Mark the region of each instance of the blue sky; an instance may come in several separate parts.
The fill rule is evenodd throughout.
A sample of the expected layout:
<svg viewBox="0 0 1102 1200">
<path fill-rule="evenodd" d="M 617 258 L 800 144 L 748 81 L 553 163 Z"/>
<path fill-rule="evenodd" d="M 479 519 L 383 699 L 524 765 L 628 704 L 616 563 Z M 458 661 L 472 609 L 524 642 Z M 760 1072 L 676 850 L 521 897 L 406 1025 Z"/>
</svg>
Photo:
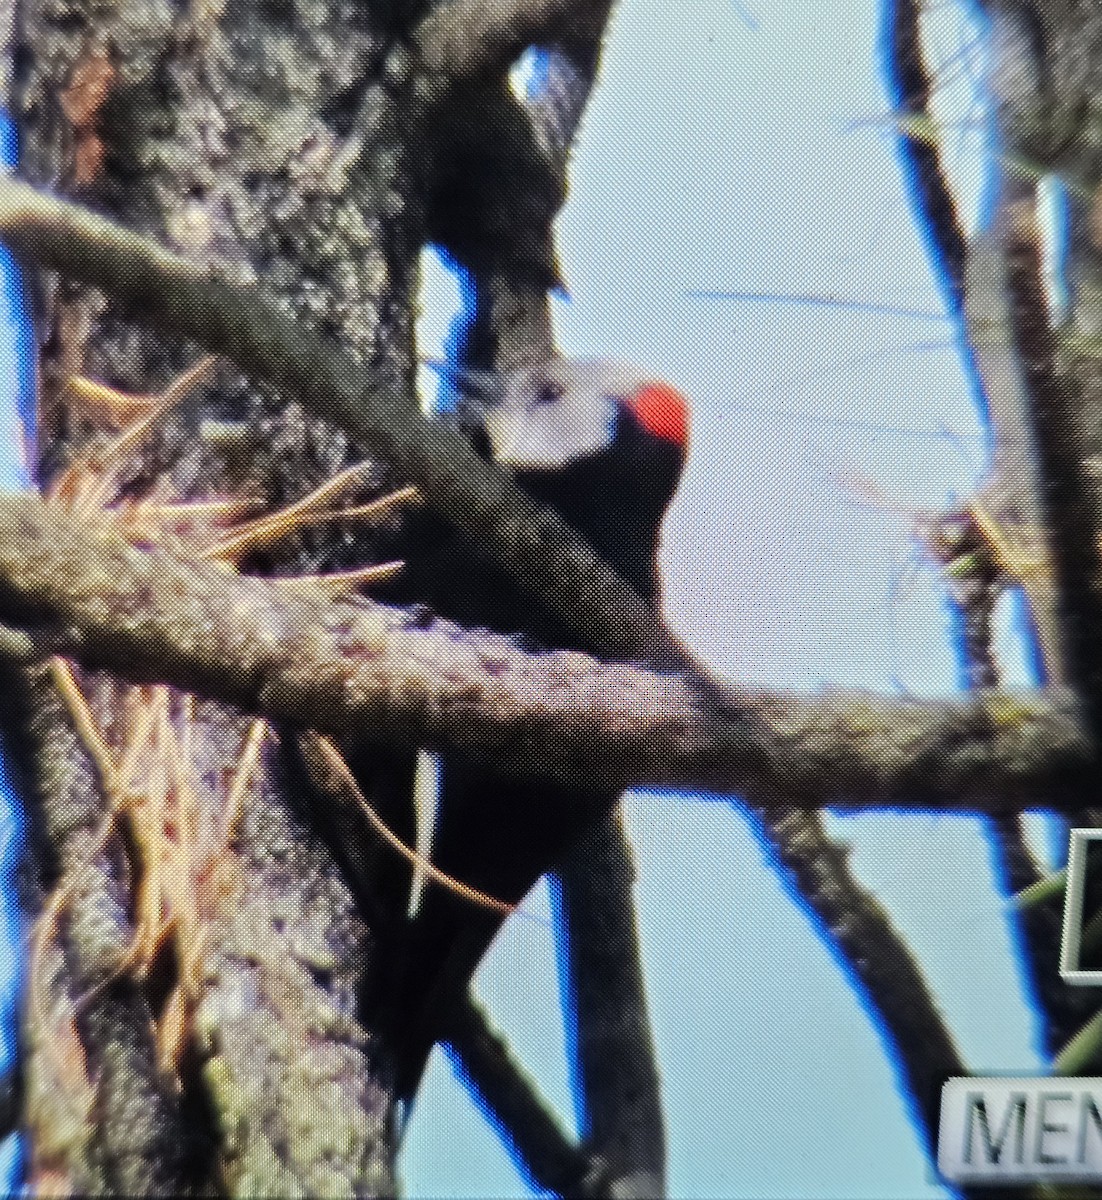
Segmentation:
<svg viewBox="0 0 1102 1200">
<path fill-rule="evenodd" d="M 909 207 L 878 58 L 879 4 L 872 0 L 829 3 L 622 0 L 613 21 L 600 82 L 582 128 L 558 236 L 570 298 L 555 305 L 562 351 L 633 359 L 678 384 L 693 400 L 692 457 L 664 534 L 667 611 L 678 632 L 722 675 L 801 691 L 837 685 L 941 695 L 956 687 L 956 662 L 934 575 L 914 548 L 908 512 L 968 495 L 984 475 L 984 438 L 948 322 L 816 306 L 705 300 L 691 293 L 711 290 L 839 296 L 940 315 L 939 285 Z M 931 1175 L 874 1026 L 805 914 L 784 890 L 741 812 L 710 797 L 633 794 L 626 807 L 639 861 L 638 895 L 648 983 L 668 1108 L 671 1192 L 678 1196 L 917 1198 L 946 1194 Z M 832 831 L 853 844 L 853 869 L 884 903 L 920 958 L 969 1068 L 978 1071 L 1038 1070 L 1033 1030 L 980 824 L 971 818 L 875 814 L 828 818 Z M 531 920 L 511 924 L 480 971 L 477 989 L 567 1125 L 573 1125 L 550 927 Z M 441 1054 L 435 1055 L 402 1163 L 409 1195 L 516 1194 L 524 1185 Z M 945 3 L 930 34 L 957 87 L 943 98 L 947 120 L 972 123 L 969 55 L 956 54 L 974 35 L 961 11 Z M 459 301 L 447 274 L 427 259 L 422 350 L 437 353 Z M 975 220 L 982 186 L 981 137 L 956 131 L 949 151 L 967 215 Z M 895 505 L 859 501 L 855 481 L 870 478 Z M 1010 660 L 1022 660 L 1009 621 L 1002 634 Z M 525 905 L 534 916 L 548 913 L 542 888 Z"/>
<path fill-rule="evenodd" d="M 556 302 L 557 335 L 564 352 L 633 359 L 679 385 L 693 400 L 693 453 L 667 526 L 663 551 L 668 613 L 677 630 L 721 675 L 801 691 L 840 685 L 938 695 L 956 686 L 952 646 L 932 575 L 917 559 L 906 511 L 967 494 L 983 475 L 983 438 L 947 323 L 826 307 L 706 300 L 700 290 L 844 296 L 938 315 L 942 298 L 908 205 L 877 58 L 879 5 L 873 0 L 798 5 L 780 0 L 621 0 L 572 168 L 570 199 L 557 227 L 570 298 Z M 629 797 L 626 814 L 640 863 L 638 894 L 648 981 L 669 1116 L 671 1188 L 677 1196 L 912 1198 L 939 1196 L 874 1027 L 805 914 L 784 890 L 740 810 L 710 797 L 641 793 Z M 981 830 L 970 818 L 882 815 L 830 818 L 831 829 L 854 845 L 853 868 L 877 893 L 915 949 L 972 1070 L 1036 1070 L 1032 1028 Z M 504 932 L 478 977 L 478 991 L 568 1126 L 573 1123 L 547 897 L 541 886 Z M 516 1195 L 524 1186 L 490 1129 L 437 1053 L 411 1125 L 402 1165 L 407 1195 Z M 452 279 L 427 255 L 420 350 L 439 354 L 458 303 Z M 972 213 L 979 194 L 978 138 L 954 137 L 953 156 Z M 15 407 L 0 415 L 0 482 L 20 481 Z M 939 51 L 947 61 L 970 34 L 952 3 L 940 7 Z M 870 477 L 898 506 L 860 503 L 855 482 Z M 0 829 L 0 859 L 11 864 L 15 818 Z M 14 379 L 14 340 L 0 350 L 2 377 Z M 946 111 L 966 112 L 966 88 Z M 12 979 L 14 953 L 0 967 Z"/>
</svg>

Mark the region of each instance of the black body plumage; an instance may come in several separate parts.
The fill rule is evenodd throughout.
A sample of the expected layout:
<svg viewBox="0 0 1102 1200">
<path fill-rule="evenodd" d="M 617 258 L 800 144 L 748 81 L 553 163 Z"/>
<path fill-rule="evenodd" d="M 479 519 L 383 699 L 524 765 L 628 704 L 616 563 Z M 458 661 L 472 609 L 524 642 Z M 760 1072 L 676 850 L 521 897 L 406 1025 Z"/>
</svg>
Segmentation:
<svg viewBox="0 0 1102 1200">
<path fill-rule="evenodd" d="M 517 903 L 592 821 L 611 811 L 619 796 L 596 787 L 590 794 L 571 792 L 545 781 L 502 776 L 449 755 L 440 764 L 437 820 L 432 839 L 432 863 L 462 882 L 509 903 Z M 644 598 L 657 603 L 660 588 L 656 560 L 661 521 L 681 475 L 685 447 L 644 429 L 629 406 L 613 398 L 607 443 L 599 449 L 565 457 L 558 466 L 515 470 L 516 483 L 535 500 L 554 509 Z M 601 654 L 582 631 L 571 629 L 485 559 L 467 537 L 430 512 L 422 510 L 407 529 L 406 569 L 399 583 L 379 598 L 426 604 L 437 614 L 465 625 L 516 636 L 527 649 L 568 648 Z M 406 1051 L 400 1069 L 400 1094 L 412 1097 L 434 1041 L 447 1039 L 449 1018 L 501 923 L 501 917 L 438 886 L 428 886 L 404 936 L 393 1009 L 396 1034 Z M 486 437 L 473 439 L 490 450 Z"/>
</svg>

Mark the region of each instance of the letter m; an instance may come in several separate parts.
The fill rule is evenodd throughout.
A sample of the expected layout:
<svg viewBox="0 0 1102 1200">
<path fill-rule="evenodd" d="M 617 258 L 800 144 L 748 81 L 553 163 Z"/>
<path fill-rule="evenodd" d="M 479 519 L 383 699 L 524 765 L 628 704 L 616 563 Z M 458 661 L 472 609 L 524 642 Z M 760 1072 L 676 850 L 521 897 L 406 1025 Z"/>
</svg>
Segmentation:
<svg viewBox="0 0 1102 1200">
<path fill-rule="evenodd" d="M 987 1101 L 982 1093 L 972 1092 L 968 1094 L 965 1115 L 964 1162 L 973 1162 L 973 1129 L 978 1125 L 985 1154 L 984 1162 L 994 1165 L 999 1165 L 1013 1121 L 1015 1128 L 1014 1142 L 1015 1146 L 1014 1161 L 1020 1164 L 1023 1160 L 1027 1096 L 1020 1092 L 1011 1093 L 998 1133 L 992 1137 L 987 1108 Z"/>
</svg>

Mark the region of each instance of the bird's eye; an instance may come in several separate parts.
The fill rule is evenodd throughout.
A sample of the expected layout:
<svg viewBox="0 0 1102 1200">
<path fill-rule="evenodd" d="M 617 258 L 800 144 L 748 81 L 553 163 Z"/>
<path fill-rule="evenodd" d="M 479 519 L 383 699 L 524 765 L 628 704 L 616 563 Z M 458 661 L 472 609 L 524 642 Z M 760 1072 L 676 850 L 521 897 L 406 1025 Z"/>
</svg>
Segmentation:
<svg viewBox="0 0 1102 1200">
<path fill-rule="evenodd" d="M 544 381 L 536 390 L 534 399 L 537 407 L 556 403 L 564 396 L 565 389 L 562 384 L 555 381 Z"/>
</svg>

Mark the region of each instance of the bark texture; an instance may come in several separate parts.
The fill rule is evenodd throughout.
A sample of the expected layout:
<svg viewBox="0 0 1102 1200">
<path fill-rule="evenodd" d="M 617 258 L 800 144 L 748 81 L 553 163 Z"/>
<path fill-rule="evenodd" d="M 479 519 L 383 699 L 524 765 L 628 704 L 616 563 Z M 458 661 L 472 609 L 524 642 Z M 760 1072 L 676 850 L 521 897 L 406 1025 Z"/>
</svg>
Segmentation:
<svg viewBox="0 0 1102 1200">
<path fill-rule="evenodd" d="M 745 789 L 774 860 L 868 999 L 930 1148 L 940 1081 L 966 1070 L 913 955 L 812 810 L 823 804 L 910 804 L 991 811 L 1008 886 L 1048 889 L 1030 917 L 1034 974 L 1041 972 L 1053 890 L 1026 854 L 1012 810 L 1044 802 L 1091 824 L 1102 689 L 1098 178 L 1102 172 L 1102 18 L 1091 1 L 988 0 L 996 117 L 1005 170 L 993 229 L 967 245 L 932 142 L 908 126 L 912 164 L 995 421 L 1002 483 L 935 531 L 942 562 L 967 576 L 956 590 L 977 689 L 998 682 L 987 631 L 995 592 L 1018 581 L 1029 595 L 1049 678 L 1075 690 L 1034 699 L 983 693 L 951 706 L 828 694 L 811 702 L 720 688 L 680 648 L 656 616 L 552 515 L 528 502 L 453 432 L 422 420 L 412 392 L 418 254 L 432 241 L 465 270 L 472 294 L 463 358 L 504 370 L 553 351 L 546 291 L 560 281 L 551 224 L 565 197 L 568 150 L 594 81 L 610 5 L 579 0 L 127 0 L 17 0 L 0 6 L 8 53 L 0 80 L 21 137 L 20 183 L 0 182 L 0 233 L 27 263 L 37 346 L 35 477 L 50 499 L 0 502 L 0 605 L 4 725 L 30 815 L 33 853 L 23 897 L 33 915 L 22 1038 L 31 1185 L 82 1194 L 393 1195 L 404 1031 L 390 991 L 403 954 L 411 868 L 376 841 L 372 820 L 413 842 L 413 753 L 422 745 L 488 762 L 504 777 L 549 777 L 567 798 L 580 781 L 677 782 Z M 464 1003 L 445 1033 L 540 1186 L 585 1195 L 652 1195 L 664 1189 L 664 1127 L 631 904 L 631 856 L 616 821 L 606 819 L 562 870 L 563 952 L 580 1022 L 574 1071 L 586 1094 L 587 1140 L 571 1146 L 476 1007 Z M 508 642 L 347 597 L 348 575 L 410 546 L 407 508 L 373 505 L 410 481 L 500 569 L 522 579 L 590 647 L 641 665 L 607 665 L 580 654 L 528 656 Z M 1047 172 L 1064 179 L 1071 201 L 1072 313 L 1056 329 L 1041 286 L 1034 183 Z M 886 7 L 897 97 L 909 122 L 929 116 L 917 5 L 898 0 Z M 1041 997 L 1055 1069 L 1079 1069 L 1102 1056 L 1091 1015 L 1055 990 Z M 991 531 L 998 523 L 1045 527 L 1028 581 Z M 337 737 L 362 798 L 320 767 L 305 727 Z M 507 69 L 531 45 L 546 51 L 541 85 L 518 98 Z M 308 507 L 258 534 L 247 518 L 304 503 Z M 195 369 L 200 345 L 225 361 Z M 304 585 L 241 576 L 315 577 Z"/>
</svg>

